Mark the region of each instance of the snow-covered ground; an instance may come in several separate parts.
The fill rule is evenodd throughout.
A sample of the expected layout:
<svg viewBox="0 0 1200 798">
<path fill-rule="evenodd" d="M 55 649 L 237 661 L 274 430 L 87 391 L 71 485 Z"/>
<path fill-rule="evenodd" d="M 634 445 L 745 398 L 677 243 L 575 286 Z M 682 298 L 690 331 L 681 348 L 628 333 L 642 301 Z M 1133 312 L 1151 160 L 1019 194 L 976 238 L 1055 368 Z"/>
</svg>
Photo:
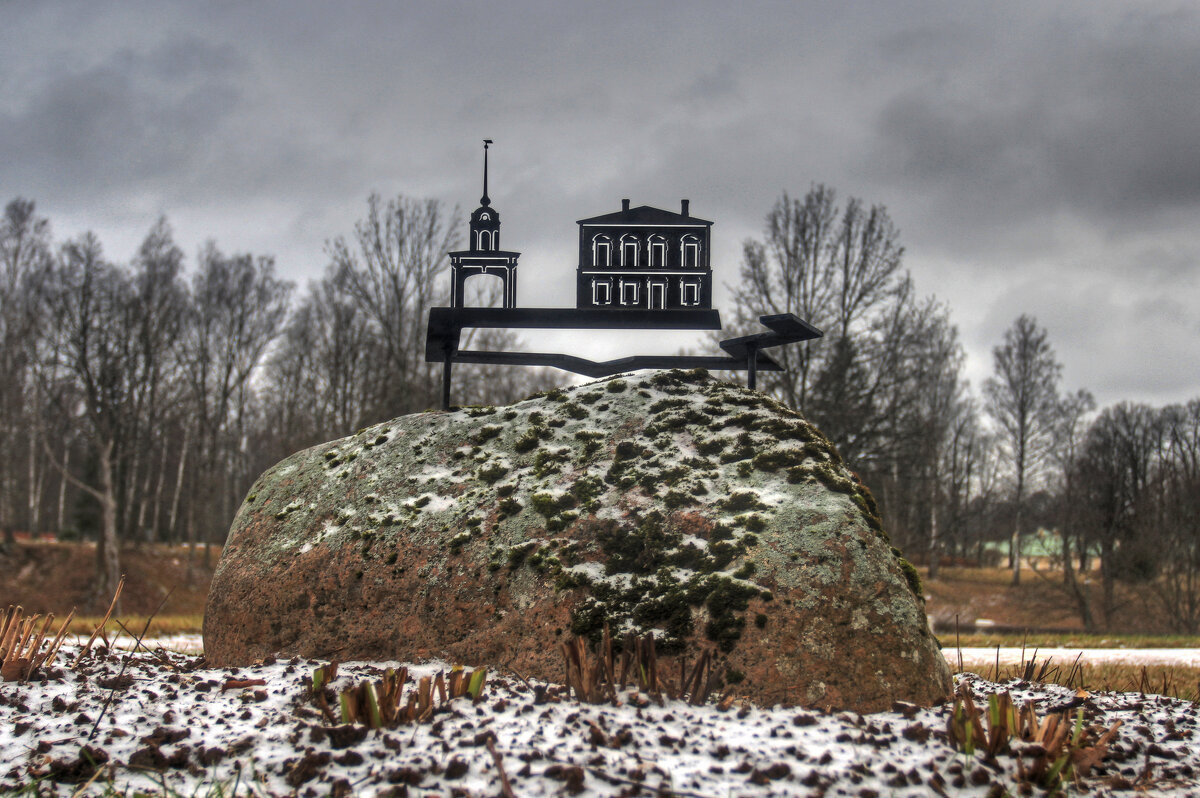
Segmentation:
<svg viewBox="0 0 1200 798">
<path fill-rule="evenodd" d="M 0 792 L 41 780 L 41 794 L 71 795 L 94 776 L 85 793 L 171 790 L 182 795 L 242 792 L 276 795 L 624 795 L 666 793 L 685 796 L 788 795 L 918 796 L 1016 794 L 1017 758 L 1003 755 L 990 762 L 954 751 L 944 738 L 950 707 L 919 708 L 906 705 L 874 715 L 781 708 L 693 706 L 623 692 L 619 706 L 585 704 L 565 698 L 559 688 L 529 683 L 512 673 L 490 678 L 482 702 L 461 698 L 440 706 L 429 722 L 382 731 L 330 724 L 310 701 L 303 681 L 320 663 L 296 659 L 234 669 L 206 669 L 198 657 L 174 653 L 100 656 L 71 669 L 75 649 L 65 649 L 58 668 L 48 680 L 26 683 L 0 682 Z M 979 694 L 1009 688 L 1018 704 L 1034 700 L 1041 716 L 1060 708 L 1082 706 L 1086 723 L 1098 730 L 1124 723 L 1102 766 L 1087 779 L 1092 795 L 1105 795 L 1135 785 L 1156 795 L 1189 795 L 1200 789 L 1198 706 L 1176 699 L 1120 693 L 1080 696 L 1066 688 L 1015 682 L 1000 686 L 969 675 L 960 677 Z M 388 663 L 345 663 L 339 667 L 338 688 L 378 675 Z M 413 668 L 413 676 L 427 675 L 447 666 L 435 663 Z"/>
</svg>

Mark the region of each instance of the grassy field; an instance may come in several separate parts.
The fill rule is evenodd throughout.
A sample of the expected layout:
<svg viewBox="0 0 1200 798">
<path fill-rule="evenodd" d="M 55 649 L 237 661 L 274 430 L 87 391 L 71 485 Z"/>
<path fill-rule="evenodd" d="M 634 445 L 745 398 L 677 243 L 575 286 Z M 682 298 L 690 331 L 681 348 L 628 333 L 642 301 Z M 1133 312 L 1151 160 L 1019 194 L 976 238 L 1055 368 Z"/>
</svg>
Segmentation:
<svg viewBox="0 0 1200 798">
<path fill-rule="evenodd" d="M 937 635 L 944 649 L 952 649 L 957 646 L 993 648 L 997 646 L 1032 649 L 1057 647 L 1087 649 L 1156 648 L 1200 648 L 1200 637 L 1179 635 L 1107 634 L 1075 632 L 1063 633 L 977 633 L 957 635 L 943 632 Z"/>
<path fill-rule="evenodd" d="M 145 626 L 149 617 L 142 615 L 132 615 L 109 619 L 105 625 L 105 632 L 109 637 L 125 633 L 122 626 L 135 635 L 140 634 L 146 629 L 145 636 L 150 637 L 183 634 L 200 634 L 203 620 L 202 614 L 182 614 L 152 616 L 148 630 Z M 103 619 L 103 616 L 77 616 L 71 622 L 70 633 L 80 635 L 90 635 Z"/>
<path fill-rule="evenodd" d="M 992 681 L 1003 681 L 1011 679 L 1058 684 L 1091 692 L 1106 691 L 1164 695 L 1195 702 L 1200 701 L 1200 667 L 1172 665 L 1139 665 L 1124 663 L 1088 663 L 1069 661 L 1061 662 L 1036 656 L 1031 648 L 1029 658 L 1024 665 L 969 665 L 961 670 L 955 661 L 953 648 L 945 648 L 953 672 L 970 671 Z"/>
</svg>

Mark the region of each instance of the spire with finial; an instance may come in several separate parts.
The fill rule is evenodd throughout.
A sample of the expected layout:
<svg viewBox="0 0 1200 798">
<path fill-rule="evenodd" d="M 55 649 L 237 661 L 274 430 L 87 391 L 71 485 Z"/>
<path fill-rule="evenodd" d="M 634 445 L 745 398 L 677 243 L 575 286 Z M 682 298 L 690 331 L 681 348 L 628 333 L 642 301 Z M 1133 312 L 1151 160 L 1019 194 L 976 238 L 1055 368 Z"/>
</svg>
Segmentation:
<svg viewBox="0 0 1200 798">
<path fill-rule="evenodd" d="M 494 142 L 490 139 L 484 139 L 484 159 L 483 192 L 480 206 L 470 213 L 468 248 L 450 253 L 452 277 L 451 306 L 457 308 L 464 307 L 463 283 L 469 277 L 479 274 L 500 276 L 504 284 L 504 308 L 514 308 L 516 299 L 516 269 L 519 253 L 500 249 L 500 213 L 491 206 L 488 191 L 488 148 Z"/>
<path fill-rule="evenodd" d="M 483 191 L 483 195 L 481 199 L 481 206 L 487 206 L 491 203 L 488 195 L 488 148 L 492 141 L 491 139 L 485 139 L 484 142 L 485 157 L 484 170 Z"/>
<path fill-rule="evenodd" d="M 470 248 L 474 251 L 495 251 L 499 249 L 499 226 L 500 222 L 498 212 L 490 206 L 490 199 L 488 195 L 488 146 L 494 142 L 490 139 L 484 139 L 484 157 L 483 195 L 481 199 L 481 205 L 470 216 Z"/>
</svg>

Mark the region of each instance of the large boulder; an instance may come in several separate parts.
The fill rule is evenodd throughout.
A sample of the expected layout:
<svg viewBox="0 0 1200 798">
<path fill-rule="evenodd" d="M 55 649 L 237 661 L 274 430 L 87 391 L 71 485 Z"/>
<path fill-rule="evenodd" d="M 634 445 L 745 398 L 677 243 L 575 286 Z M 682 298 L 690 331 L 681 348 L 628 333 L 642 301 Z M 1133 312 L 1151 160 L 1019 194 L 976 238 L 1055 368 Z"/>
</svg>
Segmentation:
<svg viewBox="0 0 1200 798">
<path fill-rule="evenodd" d="M 405 416 L 295 454 L 262 474 L 238 512 L 211 586 L 204 622 L 205 656 L 214 666 L 241 665 L 274 653 L 333 659 L 442 659 L 505 666 L 542 679 L 562 679 L 560 643 L 572 634 L 596 637 L 607 623 L 614 633 L 654 631 L 660 653 L 711 648 L 739 690 L 758 700 L 876 711 L 899 699 L 930 704 L 950 692 L 949 668 L 927 626 L 916 572 L 887 541 L 870 494 L 844 466 L 831 443 L 803 418 L 761 394 L 691 371 L 620 377 L 541 395 L 507 407 L 475 407 Z"/>
</svg>

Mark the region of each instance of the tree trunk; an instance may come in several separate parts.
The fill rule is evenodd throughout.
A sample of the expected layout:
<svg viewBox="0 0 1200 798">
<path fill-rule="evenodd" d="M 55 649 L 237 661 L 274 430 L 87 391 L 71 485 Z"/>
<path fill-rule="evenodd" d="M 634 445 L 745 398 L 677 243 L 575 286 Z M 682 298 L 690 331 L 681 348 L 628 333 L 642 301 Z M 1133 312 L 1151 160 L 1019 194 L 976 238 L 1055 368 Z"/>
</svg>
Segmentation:
<svg viewBox="0 0 1200 798">
<path fill-rule="evenodd" d="M 1017 514 L 1017 524 L 1014 529 L 1010 542 L 1010 560 L 1012 564 L 1012 574 L 1011 585 L 1015 587 L 1020 585 L 1020 574 L 1021 570 L 1020 559 L 1020 528 L 1019 524 L 1021 515 L 1019 508 Z"/>
<path fill-rule="evenodd" d="M 1015 587 L 1020 585 L 1021 560 L 1021 548 L 1020 544 L 1023 516 L 1023 490 L 1024 474 L 1023 465 L 1019 466 L 1016 494 L 1014 528 L 1010 545 L 1010 554 L 1012 570 L 1012 578 L 1011 585 Z"/>
<path fill-rule="evenodd" d="M 159 527 L 163 493 L 166 475 L 168 446 L 162 445 L 162 455 L 156 481 L 150 527 L 153 532 L 155 540 L 161 542 L 162 536 Z"/>
<path fill-rule="evenodd" d="M 929 567 L 928 576 L 930 580 L 937 580 L 939 572 L 940 545 L 936 499 L 936 487 L 932 492 L 930 504 L 930 528 L 929 551 Z"/>
<path fill-rule="evenodd" d="M 124 500 L 121 504 L 120 509 L 119 528 L 127 540 L 132 540 L 137 544 L 139 537 L 134 518 L 134 506 L 138 499 L 136 493 L 138 478 L 141 468 L 141 445 L 135 437 L 131 438 L 134 448 L 131 466 L 125 475 L 124 492 Z"/>
<path fill-rule="evenodd" d="M 1063 559 L 1064 581 L 1066 587 L 1076 604 L 1080 619 L 1084 626 L 1085 631 L 1092 632 L 1096 627 L 1094 616 L 1092 612 L 1090 598 L 1080 582 L 1074 568 L 1069 534 L 1063 533 Z"/>
<path fill-rule="evenodd" d="M 186 460 L 188 451 L 189 438 L 191 430 L 190 426 L 185 426 L 184 437 L 180 452 L 180 456 L 169 519 L 169 531 L 172 541 L 177 543 L 179 539 L 177 523 L 179 506 Z M 192 534 L 189 526 L 188 536 L 190 541 Z"/>
<path fill-rule="evenodd" d="M 196 556 L 195 535 L 195 504 L 189 504 L 186 525 L 186 539 L 187 551 L 185 559 L 186 567 L 186 585 L 192 588 L 195 578 L 195 560 Z"/>
<path fill-rule="evenodd" d="M 100 487 L 97 497 L 101 505 L 101 532 L 97 547 L 98 561 L 98 587 L 97 591 L 102 602 L 107 602 L 115 589 L 120 577 L 120 571 L 117 520 L 117 503 L 114 486 L 113 441 L 106 441 L 101 445 L 98 466 L 98 476 Z M 120 613 L 119 602 L 114 611 Z"/>
<path fill-rule="evenodd" d="M 1112 627 L 1115 599 L 1114 580 L 1111 573 L 1114 550 L 1110 537 L 1106 536 L 1101 545 L 1100 562 L 1100 567 L 1102 602 L 1101 608 L 1103 617 L 1104 631 L 1109 631 Z"/>
<path fill-rule="evenodd" d="M 3 527 L 4 539 L 4 545 L 10 547 L 16 543 L 15 531 L 11 513 L 9 509 L 16 506 L 15 496 L 10 496 L 9 489 L 9 469 L 0 462 L 0 523 Z"/>
<path fill-rule="evenodd" d="M 40 526 L 39 510 L 40 500 L 40 477 L 37 467 L 37 447 L 38 439 L 36 427 L 32 427 L 29 432 L 28 473 L 28 519 L 29 531 L 32 538 L 37 538 Z"/>
<path fill-rule="evenodd" d="M 60 477 L 60 482 L 57 506 L 57 519 L 56 533 L 60 535 L 65 527 L 65 514 L 67 479 L 65 475 L 69 468 L 71 448 L 69 441 L 64 443 L 63 463 L 63 473 Z"/>
<path fill-rule="evenodd" d="M 152 468 L 147 468 L 141 491 L 135 526 L 135 533 L 139 542 L 152 542 L 146 526 L 146 516 L 150 500 L 150 489 L 153 478 Z M 161 468 L 160 471 L 159 469 L 161 485 Z"/>
</svg>

